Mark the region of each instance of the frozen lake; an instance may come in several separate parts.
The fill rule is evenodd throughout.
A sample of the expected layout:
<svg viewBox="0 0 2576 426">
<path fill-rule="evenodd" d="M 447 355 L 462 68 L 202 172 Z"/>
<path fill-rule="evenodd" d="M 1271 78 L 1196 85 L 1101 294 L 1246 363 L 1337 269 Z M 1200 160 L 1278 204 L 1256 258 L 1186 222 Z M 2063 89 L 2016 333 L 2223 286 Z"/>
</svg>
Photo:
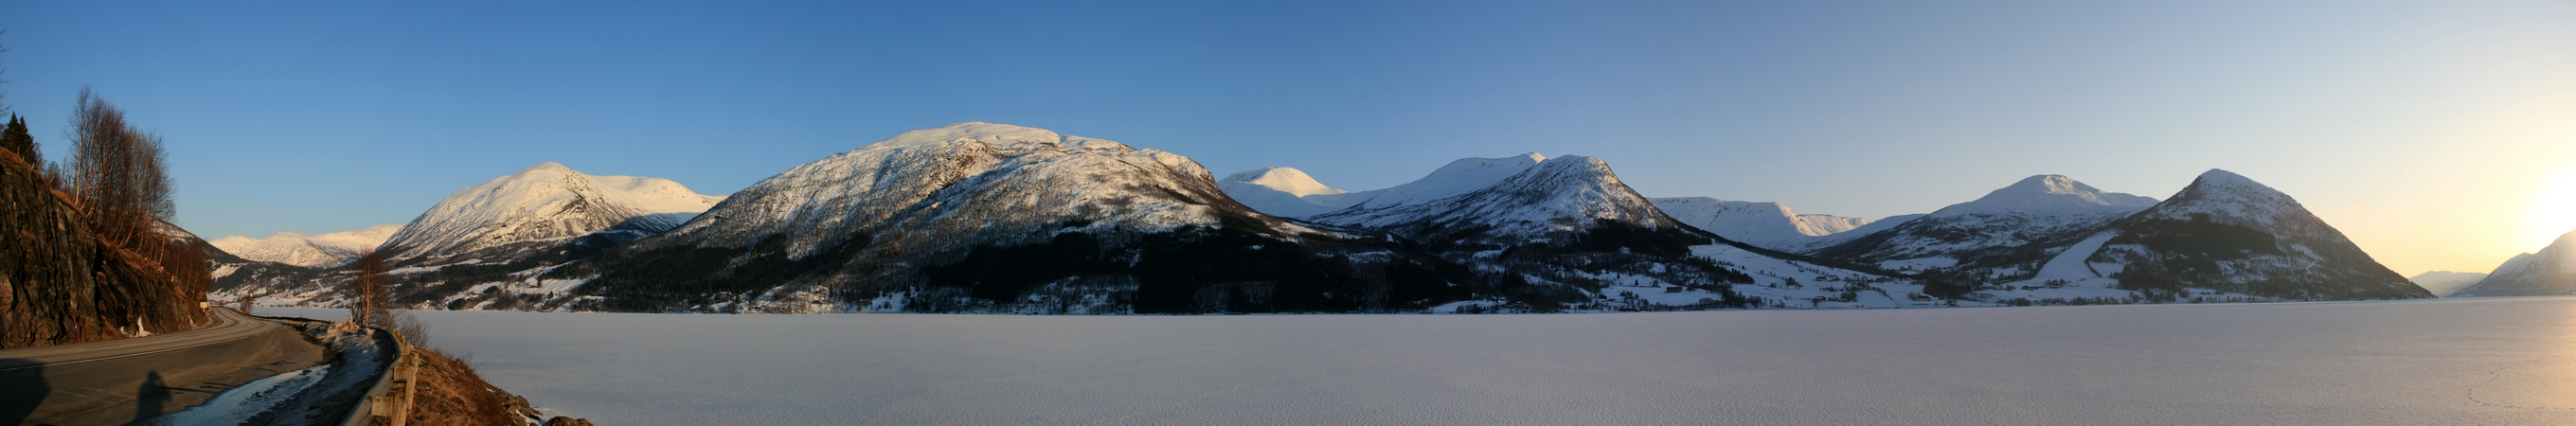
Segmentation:
<svg viewBox="0 0 2576 426">
<path fill-rule="evenodd" d="M 723 315 L 419 312 L 432 327 L 433 345 L 471 355 L 485 378 L 546 408 L 608 424 L 1601 424 L 2209 424 L 2511 424 L 2576 422 L 2576 297 L 2397 302 L 1468 316 L 1346 315 L 1172 317 L 1072 317 L 869 314 L 813 315 Z M 341 311 L 262 308 L 260 314 L 339 318 Z"/>
</svg>

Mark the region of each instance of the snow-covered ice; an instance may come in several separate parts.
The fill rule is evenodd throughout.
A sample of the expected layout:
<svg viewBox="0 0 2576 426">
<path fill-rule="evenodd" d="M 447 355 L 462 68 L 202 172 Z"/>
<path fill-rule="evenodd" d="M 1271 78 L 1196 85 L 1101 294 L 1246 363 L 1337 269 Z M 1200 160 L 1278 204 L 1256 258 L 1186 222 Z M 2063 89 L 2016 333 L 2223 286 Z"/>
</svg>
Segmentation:
<svg viewBox="0 0 2576 426">
<path fill-rule="evenodd" d="M 2371 302 L 1529 315 L 1040 316 L 973 315 L 727 315 L 423 312 L 439 346 L 453 353 L 471 353 L 485 379 L 561 414 L 616 424 L 2238 424 L 2523 424 L 2567 422 L 2575 404 L 2576 297 Z M 339 315 L 340 310 L 271 309 L 263 314 Z"/>
</svg>

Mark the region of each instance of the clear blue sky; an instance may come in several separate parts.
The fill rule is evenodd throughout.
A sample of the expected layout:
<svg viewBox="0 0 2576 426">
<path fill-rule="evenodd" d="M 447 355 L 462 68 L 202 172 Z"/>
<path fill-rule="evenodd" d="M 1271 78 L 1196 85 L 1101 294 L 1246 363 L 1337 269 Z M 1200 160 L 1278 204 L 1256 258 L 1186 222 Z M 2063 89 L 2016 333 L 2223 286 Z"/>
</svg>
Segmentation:
<svg viewBox="0 0 2576 426">
<path fill-rule="evenodd" d="M 1870 217 L 1927 212 L 2039 173 L 2066 174 L 2104 189 L 2165 198 L 2206 168 L 2231 169 L 2293 194 L 2402 274 L 2437 268 L 2482 271 L 2575 225 L 2576 200 L 2576 3 L 2557 1 L 1882 2 L 1444 3 L 1347 2 L 1001 3 L 958 2 L 710 4 L 530 2 L 282 2 L 0 1 L 6 102 L 29 118 L 55 158 L 65 155 L 59 128 L 77 89 L 88 84 L 167 140 L 179 185 L 180 224 L 208 237 L 334 231 L 407 221 L 450 192 L 548 160 L 589 173 L 667 177 L 707 193 L 730 193 L 782 170 L 904 131 L 969 120 L 1027 125 L 1187 154 L 1219 174 L 1265 166 L 1297 166 L 1333 186 L 1360 191 L 1403 183 L 1455 158 L 1533 153 L 1603 157 L 1644 194 L 1784 202 L 1802 212 Z"/>
</svg>

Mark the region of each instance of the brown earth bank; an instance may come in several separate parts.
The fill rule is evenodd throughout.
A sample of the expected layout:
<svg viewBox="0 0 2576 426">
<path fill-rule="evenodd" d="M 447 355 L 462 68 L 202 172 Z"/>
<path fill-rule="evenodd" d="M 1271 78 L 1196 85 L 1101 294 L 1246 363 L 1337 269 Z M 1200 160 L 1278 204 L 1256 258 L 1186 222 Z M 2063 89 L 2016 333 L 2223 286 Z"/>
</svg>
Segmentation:
<svg viewBox="0 0 2576 426">
<path fill-rule="evenodd" d="M 488 425 L 492 426 L 555 425 L 591 425 L 587 420 L 561 417 L 546 419 L 523 398 L 493 386 L 483 380 L 472 368 L 468 360 L 448 355 L 429 348 L 413 347 L 414 353 L 420 357 L 419 383 L 407 421 L 408 425 Z"/>
</svg>

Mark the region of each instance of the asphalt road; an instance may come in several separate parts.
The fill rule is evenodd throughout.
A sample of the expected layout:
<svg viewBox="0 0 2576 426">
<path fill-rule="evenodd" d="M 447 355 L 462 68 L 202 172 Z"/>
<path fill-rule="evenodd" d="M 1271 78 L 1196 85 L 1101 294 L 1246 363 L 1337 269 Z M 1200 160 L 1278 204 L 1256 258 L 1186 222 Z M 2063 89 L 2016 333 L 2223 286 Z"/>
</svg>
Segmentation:
<svg viewBox="0 0 2576 426">
<path fill-rule="evenodd" d="M 198 330 L 133 339 L 0 351 L 0 425 L 22 424 L 85 425 L 120 425 L 197 405 L 228 388 L 269 376 L 326 362 L 327 350 L 304 339 L 298 332 L 277 322 L 260 319 L 227 309 L 216 309 L 218 324 Z"/>
</svg>

